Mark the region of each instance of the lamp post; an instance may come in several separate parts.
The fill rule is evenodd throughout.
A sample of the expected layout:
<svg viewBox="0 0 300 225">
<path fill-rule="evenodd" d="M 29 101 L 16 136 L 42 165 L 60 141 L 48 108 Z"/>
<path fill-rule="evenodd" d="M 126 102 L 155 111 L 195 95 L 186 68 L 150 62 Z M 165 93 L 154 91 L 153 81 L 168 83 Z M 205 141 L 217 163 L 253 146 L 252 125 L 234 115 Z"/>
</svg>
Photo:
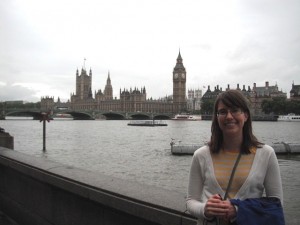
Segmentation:
<svg viewBox="0 0 300 225">
<path fill-rule="evenodd" d="M 49 113 L 48 111 L 48 113 L 42 112 L 41 115 L 40 122 L 44 121 L 43 122 L 43 151 L 46 151 L 46 121 L 50 122 Z"/>
</svg>

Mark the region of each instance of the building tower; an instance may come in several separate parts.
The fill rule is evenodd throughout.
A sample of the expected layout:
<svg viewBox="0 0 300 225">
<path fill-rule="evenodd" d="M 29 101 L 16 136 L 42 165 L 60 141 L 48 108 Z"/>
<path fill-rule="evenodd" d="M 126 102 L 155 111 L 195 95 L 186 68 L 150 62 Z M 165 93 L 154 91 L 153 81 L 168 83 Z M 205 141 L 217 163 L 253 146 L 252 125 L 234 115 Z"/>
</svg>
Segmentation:
<svg viewBox="0 0 300 225">
<path fill-rule="evenodd" d="M 69 107 L 74 110 L 89 109 L 87 108 L 93 107 L 93 100 L 94 102 L 92 91 L 92 70 L 90 69 L 88 74 L 85 67 L 85 60 L 84 58 L 84 63 L 82 67 L 80 75 L 77 67 L 76 74 L 76 80 L 75 93 L 71 93 L 70 99 L 71 99 Z"/>
<path fill-rule="evenodd" d="M 108 76 L 104 91 L 104 95 L 106 100 L 112 100 L 113 98 L 113 89 L 111 83 L 110 74 L 108 71 Z"/>
<path fill-rule="evenodd" d="M 189 112 L 200 111 L 201 107 L 202 90 L 198 89 L 191 89 L 189 90 L 188 90 L 187 107 L 187 109 Z"/>
<path fill-rule="evenodd" d="M 182 58 L 179 50 L 179 54 L 177 58 L 177 62 L 174 68 L 173 73 L 173 113 L 179 113 L 183 112 L 186 108 L 186 71 L 184 65 L 183 67 Z"/>
<path fill-rule="evenodd" d="M 91 93 L 92 87 L 92 71 L 90 68 L 89 74 L 88 76 L 87 72 L 85 68 L 85 64 L 84 64 L 81 70 L 80 76 L 77 68 L 76 75 L 76 96 L 81 100 L 92 98 L 92 91 Z"/>
</svg>

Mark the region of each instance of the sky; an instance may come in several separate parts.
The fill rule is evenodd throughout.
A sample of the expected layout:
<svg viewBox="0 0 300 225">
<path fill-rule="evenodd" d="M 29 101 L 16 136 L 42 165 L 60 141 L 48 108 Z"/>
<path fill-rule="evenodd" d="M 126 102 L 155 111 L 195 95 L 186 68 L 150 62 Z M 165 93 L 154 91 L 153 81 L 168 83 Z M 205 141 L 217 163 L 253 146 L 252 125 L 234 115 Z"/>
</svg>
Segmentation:
<svg viewBox="0 0 300 225">
<path fill-rule="evenodd" d="M 225 89 L 229 83 L 231 88 L 236 88 L 237 84 L 253 87 L 253 83 L 263 87 L 268 80 L 270 86 L 278 85 L 278 89 L 289 94 L 293 83 L 300 85 L 300 0 L 294 0 L 175 0 L 29 0 L 0 0 L 0 101 L 22 100 L 32 102 L 36 102 L 47 95 L 66 102 L 75 91 L 76 70 L 84 67 L 93 71 L 92 91 L 103 90 L 109 73 L 115 97 L 119 98 L 120 90 L 146 87 L 147 97 L 156 99 L 172 94 L 172 74 L 180 50 L 187 73 L 186 89 L 201 89 L 204 93 L 210 85 L 211 89 L 218 85 Z"/>
</svg>

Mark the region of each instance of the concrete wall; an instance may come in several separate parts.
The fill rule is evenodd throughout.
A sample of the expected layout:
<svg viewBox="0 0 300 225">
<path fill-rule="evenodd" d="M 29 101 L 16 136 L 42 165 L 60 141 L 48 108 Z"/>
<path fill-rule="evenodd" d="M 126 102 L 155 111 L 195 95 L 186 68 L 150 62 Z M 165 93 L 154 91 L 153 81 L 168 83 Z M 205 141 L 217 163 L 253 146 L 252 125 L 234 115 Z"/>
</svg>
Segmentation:
<svg viewBox="0 0 300 225">
<path fill-rule="evenodd" d="M 14 139 L 9 133 L 5 132 L 3 128 L 0 127 L 0 147 L 5 147 L 10 149 L 14 149 Z"/>
<path fill-rule="evenodd" d="M 129 181 L 119 179 L 53 162 L 43 158 L 37 158 L 14 151 L 6 148 L 0 147 L 0 210 L 1 210 L 21 225 L 107 225 L 133 225 L 137 224 L 146 225 L 162 224 L 163 225 L 190 225 L 196 223 L 194 218 L 185 213 L 185 198 L 184 194 L 169 191 L 155 187 L 144 185 Z"/>
</svg>

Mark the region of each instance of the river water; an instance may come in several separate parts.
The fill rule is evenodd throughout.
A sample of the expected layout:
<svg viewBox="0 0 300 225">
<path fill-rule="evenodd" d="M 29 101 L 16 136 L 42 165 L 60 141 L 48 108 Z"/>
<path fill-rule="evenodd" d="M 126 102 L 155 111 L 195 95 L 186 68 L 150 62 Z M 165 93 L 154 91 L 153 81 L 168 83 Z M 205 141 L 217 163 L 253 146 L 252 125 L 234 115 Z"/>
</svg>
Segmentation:
<svg viewBox="0 0 300 225">
<path fill-rule="evenodd" d="M 128 121 L 123 120 L 119 121 L 98 120 L 92 121 L 55 120 L 46 124 L 47 137 L 46 142 L 46 151 L 42 152 L 42 124 L 38 120 L 0 120 L 0 126 L 13 136 L 15 150 L 20 152 L 38 157 L 44 157 L 54 161 L 116 177 L 155 186 L 185 194 L 187 187 L 189 169 L 192 156 L 173 156 L 170 151 L 170 144 L 172 137 L 177 143 L 196 144 L 204 144 L 210 137 L 211 121 L 167 121 L 168 126 L 162 127 L 141 127 L 127 126 Z M 300 224 L 300 175 L 300 156 L 278 156 L 282 176 L 284 195 L 284 207 L 287 224 L 292 225 Z M 300 143 L 300 123 L 294 122 L 253 122 L 253 128 L 255 134 L 260 141 L 271 145 L 277 142 Z"/>
</svg>

